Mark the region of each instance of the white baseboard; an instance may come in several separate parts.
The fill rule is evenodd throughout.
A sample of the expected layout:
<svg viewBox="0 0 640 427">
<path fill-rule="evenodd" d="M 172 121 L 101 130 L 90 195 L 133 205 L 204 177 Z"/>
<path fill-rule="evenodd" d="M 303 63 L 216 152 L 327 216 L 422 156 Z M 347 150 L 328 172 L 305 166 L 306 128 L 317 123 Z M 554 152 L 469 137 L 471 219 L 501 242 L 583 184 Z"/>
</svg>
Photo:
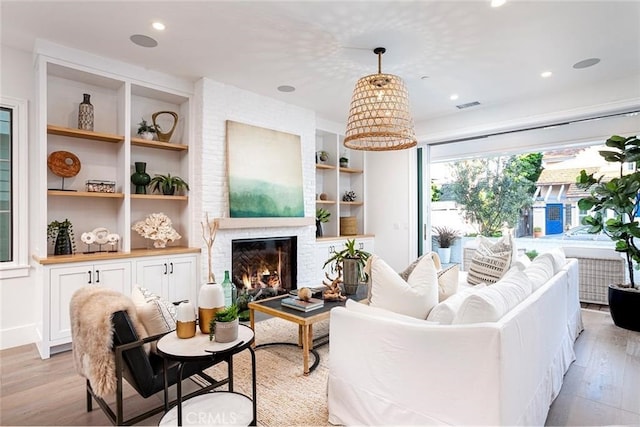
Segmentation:
<svg viewBox="0 0 640 427">
<path fill-rule="evenodd" d="M 18 327 L 0 330 L 0 350 L 2 350 L 18 346 L 33 343 L 37 341 L 36 325 L 34 324 L 23 325 Z"/>
</svg>

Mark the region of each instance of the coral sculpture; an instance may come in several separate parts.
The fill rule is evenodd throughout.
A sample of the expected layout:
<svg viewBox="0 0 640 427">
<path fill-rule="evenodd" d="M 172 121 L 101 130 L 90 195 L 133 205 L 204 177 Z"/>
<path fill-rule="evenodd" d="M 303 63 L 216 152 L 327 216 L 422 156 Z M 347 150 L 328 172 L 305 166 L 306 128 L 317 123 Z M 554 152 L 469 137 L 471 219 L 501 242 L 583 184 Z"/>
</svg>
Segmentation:
<svg viewBox="0 0 640 427">
<path fill-rule="evenodd" d="M 163 213 L 152 213 L 142 221 L 135 223 L 132 229 L 137 232 L 140 236 L 154 241 L 153 244 L 155 248 L 164 248 L 168 242 L 172 242 L 181 238 L 181 235 L 173 228 L 171 219 Z"/>
</svg>

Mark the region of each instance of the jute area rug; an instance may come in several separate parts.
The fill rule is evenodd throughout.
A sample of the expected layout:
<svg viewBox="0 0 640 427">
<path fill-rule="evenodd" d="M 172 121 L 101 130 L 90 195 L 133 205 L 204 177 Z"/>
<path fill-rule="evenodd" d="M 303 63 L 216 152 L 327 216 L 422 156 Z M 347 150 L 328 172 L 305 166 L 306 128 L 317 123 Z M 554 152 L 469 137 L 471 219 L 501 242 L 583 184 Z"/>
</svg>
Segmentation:
<svg viewBox="0 0 640 427">
<path fill-rule="evenodd" d="M 328 426 L 327 387 L 329 352 L 329 344 L 317 348 L 321 361 L 317 368 L 307 376 L 303 375 L 302 349 L 294 346 L 273 346 L 256 349 L 257 411 L 258 425 L 270 427 L 291 426 Z M 270 318 L 257 322 L 255 326 L 256 344 L 279 342 L 298 343 L 298 325 L 278 318 Z M 234 390 L 251 396 L 251 360 L 249 351 L 244 351 L 234 357 Z M 226 363 L 222 363 L 206 371 L 216 378 L 226 377 Z M 328 332 L 329 321 L 327 320 L 313 325 L 314 336 L 318 337 Z M 310 366 L 314 356 L 310 353 Z"/>
</svg>

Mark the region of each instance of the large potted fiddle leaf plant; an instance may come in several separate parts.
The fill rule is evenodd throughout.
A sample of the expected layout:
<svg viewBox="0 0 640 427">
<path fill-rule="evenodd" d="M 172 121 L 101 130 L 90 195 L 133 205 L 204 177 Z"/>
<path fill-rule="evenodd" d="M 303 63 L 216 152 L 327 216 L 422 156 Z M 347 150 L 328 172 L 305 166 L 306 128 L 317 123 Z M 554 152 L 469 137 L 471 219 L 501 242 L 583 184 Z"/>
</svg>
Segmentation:
<svg viewBox="0 0 640 427">
<path fill-rule="evenodd" d="M 582 170 L 577 178 L 577 187 L 590 190 L 590 195 L 579 200 L 578 205 L 581 210 L 590 211 L 589 215 L 584 217 L 582 223 L 590 226 L 588 232 L 593 233 L 605 232 L 615 243 L 615 250 L 624 255 L 630 283 L 609 284 L 609 298 L 610 310 L 614 323 L 620 327 L 640 332 L 640 284 L 634 279 L 634 269 L 640 268 L 640 169 L 640 142 L 636 136 L 625 137 L 614 135 L 606 141 L 607 150 L 598 152 L 607 162 L 619 164 L 619 171 L 614 179 L 604 181 L 602 175 L 598 178 Z"/>
</svg>

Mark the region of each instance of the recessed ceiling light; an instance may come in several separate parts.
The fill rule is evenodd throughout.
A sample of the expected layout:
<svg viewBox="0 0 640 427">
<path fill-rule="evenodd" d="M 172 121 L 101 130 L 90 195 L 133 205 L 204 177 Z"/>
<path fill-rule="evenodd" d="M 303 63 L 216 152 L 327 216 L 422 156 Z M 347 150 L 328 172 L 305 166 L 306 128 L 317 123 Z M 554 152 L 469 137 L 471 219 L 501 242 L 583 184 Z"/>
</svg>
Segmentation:
<svg viewBox="0 0 640 427">
<path fill-rule="evenodd" d="M 164 24 L 160 22 L 153 22 L 152 25 L 153 28 L 157 30 L 162 31 L 166 28 Z"/>
<path fill-rule="evenodd" d="M 544 78 L 547 78 L 552 76 L 552 72 L 550 71 L 545 71 L 541 73 L 540 76 Z"/>
<path fill-rule="evenodd" d="M 144 47 L 150 48 L 158 46 L 158 42 L 154 39 L 148 36 L 143 35 L 139 34 L 135 34 L 131 36 L 130 35 L 130 40 L 135 44 L 139 46 Z"/>
<path fill-rule="evenodd" d="M 459 98 L 458 94 L 453 94 L 450 96 L 450 100 L 457 100 Z"/>
<path fill-rule="evenodd" d="M 582 69 L 590 67 L 599 63 L 601 59 L 597 58 L 588 58 L 590 59 L 585 59 L 578 62 L 573 65 L 574 70 L 575 69 Z"/>
<path fill-rule="evenodd" d="M 293 92 L 296 90 L 295 87 L 288 85 L 282 85 L 278 87 L 277 90 L 281 92 Z"/>
<path fill-rule="evenodd" d="M 505 4 L 506 2 L 506 0 L 491 0 L 491 7 L 499 7 Z"/>
</svg>

